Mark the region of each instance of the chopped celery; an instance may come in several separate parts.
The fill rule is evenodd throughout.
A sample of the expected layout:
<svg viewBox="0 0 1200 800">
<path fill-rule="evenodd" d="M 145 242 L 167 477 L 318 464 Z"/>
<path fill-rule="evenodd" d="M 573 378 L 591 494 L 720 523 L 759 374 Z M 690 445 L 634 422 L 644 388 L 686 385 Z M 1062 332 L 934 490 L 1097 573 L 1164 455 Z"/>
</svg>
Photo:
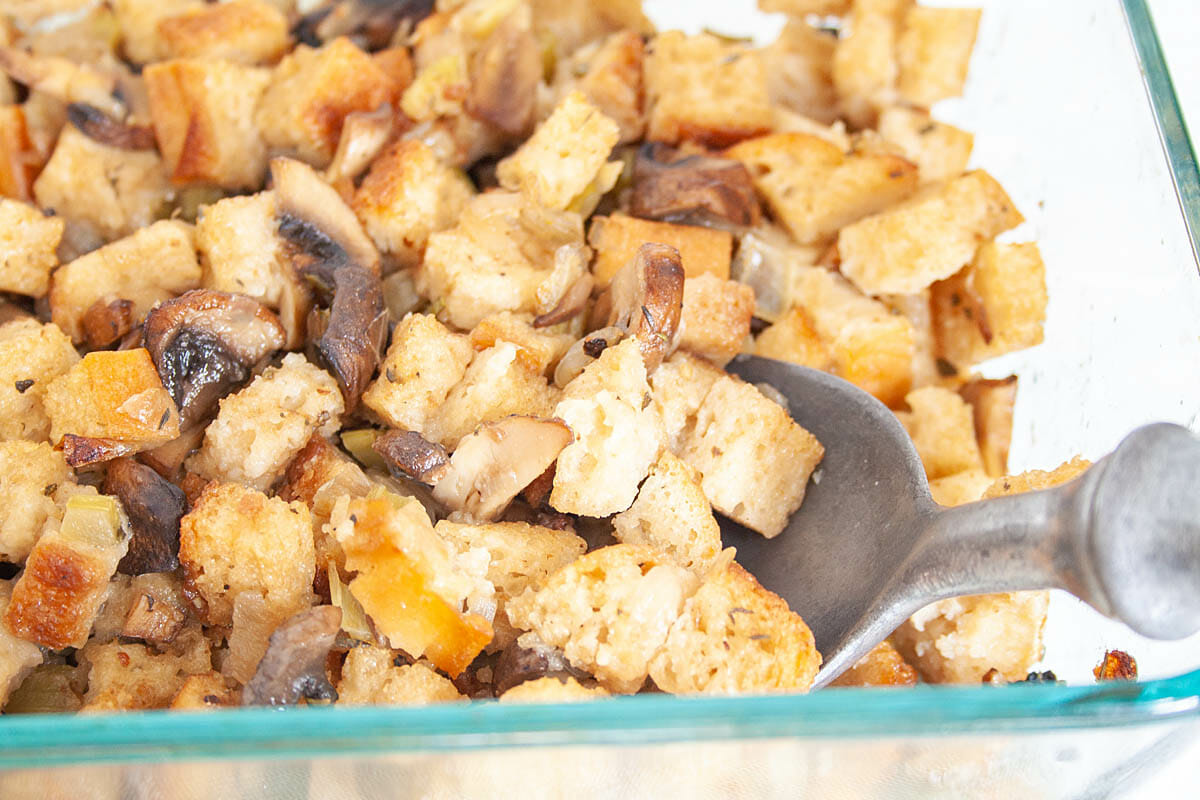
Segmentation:
<svg viewBox="0 0 1200 800">
<path fill-rule="evenodd" d="M 351 637 L 362 642 L 375 643 L 375 638 L 372 632 L 368 618 L 362 606 L 341 580 L 336 565 L 330 561 L 327 568 L 331 599 L 331 603 L 342 610 L 341 628 Z"/>
<path fill-rule="evenodd" d="M 105 495 L 75 495 L 68 500 L 60 528 L 60 532 L 64 537 L 106 549 L 120 543 L 125 534 L 123 529 L 121 509 L 116 499 Z"/>
<path fill-rule="evenodd" d="M 386 470 L 388 465 L 372 446 L 380 432 L 370 428 L 343 431 L 340 435 L 343 445 L 350 454 L 365 467 Z"/>
</svg>

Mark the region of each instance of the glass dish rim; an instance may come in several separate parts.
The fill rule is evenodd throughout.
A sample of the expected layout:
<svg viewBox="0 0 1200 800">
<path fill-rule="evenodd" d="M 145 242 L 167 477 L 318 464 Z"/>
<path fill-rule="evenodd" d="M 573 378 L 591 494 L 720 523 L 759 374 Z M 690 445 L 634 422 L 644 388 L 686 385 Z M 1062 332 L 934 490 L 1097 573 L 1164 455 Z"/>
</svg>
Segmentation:
<svg viewBox="0 0 1200 800">
<path fill-rule="evenodd" d="M 835 689 L 804 695 L 705 698 L 644 695 L 575 704 L 507 705 L 489 701 L 421 707 L 242 709 L 204 713 L 159 711 L 69 715 L 0 715 L 0 769 L 122 761 L 172 761 L 218 758 L 296 758 L 364 753 L 456 750 L 519 745 L 642 744 L 666 742 L 767 738 L 853 738 L 974 734 L 999 734 L 1145 724 L 1200 717 L 1200 669 L 1180 675 L 1141 683 L 1114 683 L 1092 686 L 1023 685 L 1002 688 L 929 686 L 901 689 Z M 1122 0 L 1123 10 L 1198 267 L 1200 263 L 1200 171 L 1146 0 Z"/>
</svg>

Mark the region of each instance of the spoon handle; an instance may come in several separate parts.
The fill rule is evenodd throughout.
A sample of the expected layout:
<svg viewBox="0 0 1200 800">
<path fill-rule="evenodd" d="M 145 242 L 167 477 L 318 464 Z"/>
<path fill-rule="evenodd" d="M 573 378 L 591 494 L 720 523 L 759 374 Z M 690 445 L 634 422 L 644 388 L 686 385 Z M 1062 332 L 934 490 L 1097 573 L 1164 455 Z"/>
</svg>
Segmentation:
<svg viewBox="0 0 1200 800">
<path fill-rule="evenodd" d="M 919 545 L 902 571 L 910 601 L 1000 591 L 1054 587 L 1066 589 L 1104 614 L 1116 618 L 1143 635 L 1161 639 L 1182 638 L 1200 630 L 1200 438 L 1180 426 L 1162 423 L 1136 429 L 1113 451 L 1076 480 L 1054 489 L 989 500 L 935 512 Z"/>
</svg>

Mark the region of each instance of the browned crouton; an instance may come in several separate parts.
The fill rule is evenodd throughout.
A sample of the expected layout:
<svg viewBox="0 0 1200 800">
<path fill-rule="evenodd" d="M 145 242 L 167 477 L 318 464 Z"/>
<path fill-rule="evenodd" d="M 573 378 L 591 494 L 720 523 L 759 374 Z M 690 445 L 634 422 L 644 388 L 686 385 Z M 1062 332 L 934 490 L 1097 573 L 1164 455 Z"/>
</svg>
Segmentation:
<svg viewBox="0 0 1200 800">
<path fill-rule="evenodd" d="M 137 710 L 167 708 L 183 687 L 188 675 L 211 672 L 211 659 L 206 638 L 198 636 L 198 645 L 193 652 L 178 654 L 170 652 L 156 653 L 146 645 L 116 641 L 106 644 L 91 643 L 80 653 L 80 661 L 89 665 L 87 693 L 84 698 L 83 711 Z"/>
<path fill-rule="evenodd" d="M 0 560 L 19 565 L 25 560 L 48 520 L 57 519 L 62 515 L 56 504 L 57 489 L 73 481 L 73 474 L 60 453 L 53 450 L 47 442 L 0 441 Z"/>
<path fill-rule="evenodd" d="M 739 282 L 720 279 L 712 275 L 703 275 L 685 280 L 678 344 L 680 349 L 690 351 L 722 366 L 740 352 L 750 333 L 750 325 L 755 306 L 753 289 Z"/>
<path fill-rule="evenodd" d="M 620 132 L 619 143 L 633 142 L 641 138 L 645 125 L 643 78 L 644 43 L 641 36 L 631 30 L 623 30 L 583 47 L 558 62 L 556 69 L 555 87 L 561 94 L 577 88 L 605 116 L 617 123 Z"/>
<path fill-rule="evenodd" d="M 333 376 L 307 361 L 303 355 L 292 353 L 285 356 L 280 367 L 268 369 L 240 391 L 221 400 L 218 417 L 208 426 L 201 450 L 187 462 L 189 469 L 210 480 L 235 481 L 265 491 L 281 476 L 288 463 L 304 446 L 315 431 L 329 437 L 339 428 L 344 407 L 343 397 Z"/>
<path fill-rule="evenodd" d="M 677 456 L 682 454 L 684 444 L 690 436 L 695 424 L 696 414 L 709 390 L 714 383 L 726 374 L 706 360 L 686 353 L 676 353 L 657 368 L 651 378 L 653 406 L 663 425 L 666 447 Z"/>
<path fill-rule="evenodd" d="M 1013 427 L 1013 413 L 1017 390 L 1017 376 L 998 380 L 974 379 L 960 388 L 959 393 L 972 407 L 975 432 L 987 474 L 993 477 L 999 477 L 1007 474 L 1007 463 Z"/>
<path fill-rule="evenodd" d="M 113 0 L 113 9 L 120 27 L 122 51 L 125 57 L 136 64 L 143 64 L 167 58 L 166 41 L 158 34 L 159 21 L 184 13 L 190 9 L 200 9 L 204 7 L 204 0 Z"/>
<path fill-rule="evenodd" d="M 917 678 L 916 672 L 889 642 L 885 641 L 875 647 L 852 667 L 832 682 L 831 686 L 854 687 L 873 686 L 882 687 L 915 685 Z"/>
<path fill-rule="evenodd" d="M 0 326 L 0 440 L 15 439 L 42 441 L 49 437 L 50 422 L 44 407 L 44 399 L 47 388 L 56 378 L 69 370 L 80 359 L 69 338 L 53 323 L 41 324 L 32 318 L 13 321 Z"/>
<path fill-rule="evenodd" d="M 435 671 L 425 662 L 399 666 L 395 664 L 396 652 L 382 648 L 364 645 L 351 649 L 342 667 L 341 678 L 337 686 L 339 705 L 421 705 L 465 699 L 450 680 Z"/>
<path fill-rule="evenodd" d="M 206 602 L 205 616 L 210 624 L 228 625 L 232 622 L 235 596 L 242 592 L 257 592 L 283 618 L 308 607 L 312 601 L 312 586 L 315 568 L 312 528 L 308 509 L 300 502 L 287 503 L 236 484 L 211 483 L 204 491 L 191 511 L 181 519 L 179 557 L 189 583 Z"/>
<path fill-rule="evenodd" d="M 908 102 L 918 106 L 928 107 L 939 100 L 961 94 L 982 11 L 977 8 L 940 8 L 912 5 L 904 16 L 903 30 L 897 42 L 897 56 L 899 67 L 898 84 L 899 94 Z"/>
<path fill-rule="evenodd" d="M 960 176 L 965 169 L 973 146 L 973 134 L 945 123 L 934 120 L 926 113 L 918 110 L 901 107 L 893 107 L 883 111 L 879 118 L 879 133 L 887 140 L 899 146 L 905 157 L 918 166 L 918 176 L 922 184 L 948 180 Z"/>
<path fill-rule="evenodd" d="M 761 11 L 769 13 L 783 13 L 801 20 L 808 15 L 827 16 L 837 16 L 846 12 L 851 6 L 851 0 L 758 0 L 758 6 Z"/>
<path fill-rule="evenodd" d="M 800 19 L 793 19 L 786 23 L 775 42 L 764 49 L 763 56 L 766 67 L 768 91 L 772 101 L 813 120 L 827 124 L 834 122 L 838 116 L 838 96 L 832 80 L 833 57 L 838 39 L 818 30 Z"/>
<path fill-rule="evenodd" d="M 950 507 L 978 501 L 991 485 L 994 479 L 984 469 L 977 467 L 929 481 L 930 494 L 937 504 Z"/>
<path fill-rule="evenodd" d="M 77 343 L 84 340 L 82 317 L 96 301 L 120 298 L 132 302 L 131 317 L 137 323 L 157 304 L 200 285 L 202 274 L 196 255 L 192 227 L 183 222 L 162 220 L 66 264 L 54 273 L 49 296 L 52 320 Z"/>
<path fill-rule="evenodd" d="M 874 124 L 876 110 L 893 104 L 896 97 L 896 84 L 899 71 L 896 55 L 896 44 L 905 10 L 913 0 L 852 0 L 850 11 L 845 20 L 847 33 L 839 38 L 833 60 L 832 76 L 839 95 L 843 113 L 856 127 L 865 128 Z"/>
<path fill-rule="evenodd" d="M 793 306 L 776 322 L 761 333 L 755 341 L 755 354 L 821 370 L 832 371 L 833 361 L 829 348 L 817 332 L 813 320 L 801 306 Z"/>
<path fill-rule="evenodd" d="M 729 277 L 732 243 L 732 237 L 729 232 L 691 225 L 682 225 L 636 218 L 622 214 L 614 214 L 608 217 L 599 216 L 592 219 L 588 235 L 588 242 L 596 251 L 596 258 L 592 268 L 598 287 L 606 287 L 616 273 L 632 259 L 641 245 L 650 242 L 668 245 L 678 250 L 686 277 L 693 278 L 708 274 L 724 280 Z"/>
<path fill-rule="evenodd" d="M 956 392 L 938 386 L 928 386 L 909 393 L 905 400 L 911 410 L 896 412 L 911 437 L 924 466 L 928 479 L 933 480 L 965 471 L 983 469 L 983 461 L 975 435 L 972 410 Z"/>
<path fill-rule="evenodd" d="M 234 707 L 240 704 L 239 693 L 230 687 L 224 676 L 218 671 L 190 675 L 184 679 L 170 705 L 171 710 L 182 710 L 195 711 L 214 710 L 224 707 Z"/>
<path fill-rule="evenodd" d="M 20 105 L 2 105 L 0 109 L 0 195 L 24 201 L 33 199 L 33 184 L 41 166 L 26 126 L 26 117 Z"/>
<path fill-rule="evenodd" d="M 10 695 L 33 669 L 43 661 L 43 652 L 37 644 L 15 636 L 4 623 L 0 622 L 0 708 L 7 702 Z M 0 580 L 0 620 L 7 610 L 14 582 L 6 580 Z"/>
<path fill-rule="evenodd" d="M 572 677 L 561 680 L 557 677 L 549 676 L 526 681 L 507 690 L 499 698 L 500 703 L 553 703 L 580 702 L 599 699 L 610 695 L 602 686 L 585 687 Z"/>
<path fill-rule="evenodd" d="M 62 237 L 64 226 L 63 220 L 56 217 L 47 217 L 34 207 L 18 201 L 0 197 L 0 290 L 36 297 L 44 295 L 49 290 L 49 274 L 58 264 L 56 249 Z"/>
<path fill-rule="evenodd" d="M 1011 475 L 994 481 L 985 493 L 985 498 L 991 498 L 1050 488 L 1066 483 L 1082 474 L 1091 466 L 1090 462 L 1078 456 L 1051 471 L 1031 470 L 1015 475 Z"/>
<path fill-rule="evenodd" d="M 939 280 L 949 277 L 971 261 L 980 243 L 1024 221 L 999 183 L 982 170 L 975 170 L 944 183 L 928 187 L 905 203 L 849 225 L 839 232 L 838 245 L 841 272 L 863 291 L 870 294 L 891 293 L 902 294 L 915 293 Z"/>
<path fill-rule="evenodd" d="M 264 68 L 247 67 L 224 61 L 208 61 L 188 58 L 161 62 L 147 67 L 143 72 L 156 137 L 172 181 L 177 184 L 196 182 L 213 184 L 226 189 L 257 189 L 262 183 L 266 167 L 266 148 L 255 122 L 254 111 L 270 79 L 270 72 Z"/>
<path fill-rule="evenodd" d="M 750 140 L 729 149 L 726 153 L 747 166 L 758 190 L 766 199 L 776 216 L 799 243 L 808 244 L 826 239 L 848 224 L 879 211 L 909 196 L 917 188 L 917 166 L 900 157 L 882 153 L 868 154 L 846 153 L 825 139 L 802 133 L 781 133 Z"/>
<path fill-rule="evenodd" d="M 222 60 L 245 65 L 270 64 L 278 60 L 290 46 L 287 19 L 276 6 L 263 0 L 232 0 L 219 4 L 190 8 L 181 14 L 161 19 L 157 28 L 167 58 L 197 58 L 209 60 Z"/>
<path fill-rule="evenodd" d="M 761 54 L 742 45 L 727 43 L 708 33 L 688 36 L 678 31 L 667 31 L 651 40 L 645 63 L 645 87 L 648 118 L 647 139 L 674 143 L 690 140 L 712 147 L 721 147 L 770 131 L 773 119 L 765 67 Z"/>
<path fill-rule="evenodd" d="M 545 373 L 554 366 L 576 340 L 568 333 L 556 333 L 553 328 L 534 328 L 527 315 L 517 315 L 510 312 L 502 312 L 485 318 L 470 333 L 471 344 L 477 350 L 487 350 L 502 341 L 514 344 L 518 349 L 518 358 L 527 369 L 537 374 Z"/>
</svg>

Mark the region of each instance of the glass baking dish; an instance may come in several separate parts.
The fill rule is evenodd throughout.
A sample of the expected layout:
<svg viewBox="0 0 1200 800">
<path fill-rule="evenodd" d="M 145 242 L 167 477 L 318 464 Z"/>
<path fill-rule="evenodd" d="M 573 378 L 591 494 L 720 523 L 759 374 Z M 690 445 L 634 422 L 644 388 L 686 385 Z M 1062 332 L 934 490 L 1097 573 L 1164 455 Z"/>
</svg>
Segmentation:
<svg viewBox="0 0 1200 800">
<path fill-rule="evenodd" d="M 401 792 L 424 797 L 493 795 L 517 790 L 532 797 L 574 795 L 758 797 L 830 796 L 949 797 L 972 794 L 1074 796 L 1117 793 L 1200 756 L 1200 639 L 1168 644 L 1144 641 L 1058 595 L 1047 631 L 1047 665 L 1076 685 L 821 691 L 807 696 L 723 698 L 626 697 L 579 705 L 515 706 L 484 702 L 421 708 L 303 708 L 284 712 L 250 709 L 208 714 L 152 712 L 115 715 L 0 717 L 0 797 L 383 797 Z M 1050 467 L 1078 452 L 1099 457 L 1136 425 L 1159 418 L 1196 426 L 1200 411 L 1200 252 L 1191 233 L 1200 232 L 1200 176 L 1145 0 L 1104 3 L 991 0 L 986 6 L 965 98 L 939 105 L 936 115 L 977 133 L 974 162 L 996 174 L 1029 220 L 1012 238 L 1038 240 L 1048 267 L 1050 306 L 1045 345 L 986 365 L 986 374 L 1021 376 L 1011 467 Z M 768 37 L 780 22 L 751 12 L 752 2 L 675 2 L 647 2 L 660 24 Z M 1091 686 L 1089 670 L 1107 644 L 1134 652 L 1148 681 Z"/>
</svg>

